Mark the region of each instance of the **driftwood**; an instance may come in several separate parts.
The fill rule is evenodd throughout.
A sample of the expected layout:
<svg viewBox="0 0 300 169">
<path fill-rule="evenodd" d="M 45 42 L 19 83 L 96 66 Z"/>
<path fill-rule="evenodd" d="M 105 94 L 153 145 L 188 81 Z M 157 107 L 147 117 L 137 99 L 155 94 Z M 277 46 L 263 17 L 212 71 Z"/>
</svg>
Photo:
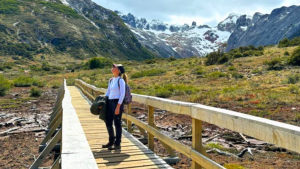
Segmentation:
<svg viewBox="0 0 300 169">
<path fill-rule="evenodd" d="M 214 148 L 205 152 L 208 152 L 206 153 L 216 152 L 220 155 L 230 156 L 238 158 L 242 158 L 245 154 L 247 152 L 252 155 L 253 155 L 250 148 L 246 148 L 244 149 L 238 154 L 237 155 L 223 151 L 216 148 Z"/>
<path fill-rule="evenodd" d="M 248 143 L 246 144 L 250 144 L 250 142 L 251 141 L 247 140 L 247 138 L 241 133 L 238 134 Z"/>
<path fill-rule="evenodd" d="M 13 128 L 12 128 L 2 132 L 0 132 L 0 136 L 5 135 L 6 135 L 12 131 L 17 130 L 21 127 L 15 127 Z"/>
<path fill-rule="evenodd" d="M 6 122 L 5 121 L 5 126 L 12 126 L 16 124 L 16 123 L 20 123 L 21 121 L 25 121 L 25 118 L 21 117 L 17 117 L 13 118 L 10 120 Z"/>
<path fill-rule="evenodd" d="M 181 136 L 177 139 L 179 140 L 184 139 L 192 139 L 192 135 L 187 135 L 189 136 Z"/>
<path fill-rule="evenodd" d="M 20 129 L 19 128 L 15 127 L 16 128 L 12 128 L 13 130 L 10 129 L 4 132 L 0 133 L 0 137 L 2 135 L 7 135 L 18 134 L 22 133 L 35 132 L 39 132 L 46 131 L 46 128 L 36 128 L 25 130 L 20 130 L 17 129 Z M 16 130 L 19 131 L 14 131 Z"/>
<path fill-rule="evenodd" d="M 217 135 L 211 137 L 203 141 L 203 143 L 207 142 L 211 140 L 212 140 L 220 135 L 221 134 L 217 134 Z"/>
<path fill-rule="evenodd" d="M 43 127 L 39 128 L 35 128 L 26 130 L 22 130 L 18 131 L 10 132 L 7 134 L 17 134 L 22 133 L 35 132 L 39 132 L 46 131 L 46 128 L 41 128 Z"/>
<path fill-rule="evenodd" d="M 134 107 L 130 108 L 133 109 L 142 110 L 146 110 L 144 108 Z"/>
</svg>

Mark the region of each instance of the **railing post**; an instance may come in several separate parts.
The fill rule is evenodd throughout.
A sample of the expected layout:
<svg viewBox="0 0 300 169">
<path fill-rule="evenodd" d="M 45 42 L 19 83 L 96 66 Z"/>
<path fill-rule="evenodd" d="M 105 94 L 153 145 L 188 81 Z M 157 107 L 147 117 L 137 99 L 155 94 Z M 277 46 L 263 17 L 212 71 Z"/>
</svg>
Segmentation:
<svg viewBox="0 0 300 169">
<path fill-rule="evenodd" d="M 192 148 L 197 151 L 201 153 L 201 154 L 205 154 L 202 152 L 205 151 L 202 145 L 202 121 L 198 120 L 199 119 L 192 118 Z M 192 161 L 192 169 L 202 169 L 202 168 L 196 161 Z"/>
<path fill-rule="evenodd" d="M 152 126 L 153 127 L 155 126 L 154 121 L 154 107 L 150 106 L 148 106 L 148 125 Z M 154 150 L 154 136 L 152 134 L 148 132 L 148 144 L 149 150 L 150 148 L 153 152 Z"/>
<path fill-rule="evenodd" d="M 127 119 L 127 131 L 130 133 L 132 133 L 132 122 Z M 131 108 L 131 104 L 128 104 L 127 109 L 127 111 L 128 115 L 132 115 Z"/>
</svg>

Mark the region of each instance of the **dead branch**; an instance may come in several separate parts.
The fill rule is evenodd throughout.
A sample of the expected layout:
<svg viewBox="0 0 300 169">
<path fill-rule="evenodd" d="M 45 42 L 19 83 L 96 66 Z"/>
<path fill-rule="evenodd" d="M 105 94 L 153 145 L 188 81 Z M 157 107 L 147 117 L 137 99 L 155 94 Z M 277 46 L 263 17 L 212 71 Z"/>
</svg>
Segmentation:
<svg viewBox="0 0 300 169">
<path fill-rule="evenodd" d="M 203 143 L 207 142 L 211 140 L 212 140 L 220 135 L 221 134 L 217 134 L 217 135 L 211 137 L 203 141 Z"/>
</svg>

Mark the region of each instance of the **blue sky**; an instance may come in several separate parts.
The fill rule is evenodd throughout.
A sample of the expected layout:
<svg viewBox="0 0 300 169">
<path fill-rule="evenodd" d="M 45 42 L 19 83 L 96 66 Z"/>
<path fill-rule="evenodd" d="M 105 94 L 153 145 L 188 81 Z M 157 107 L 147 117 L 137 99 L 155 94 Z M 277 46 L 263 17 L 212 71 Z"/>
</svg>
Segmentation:
<svg viewBox="0 0 300 169">
<path fill-rule="evenodd" d="M 256 12 L 267 13 L 269 14 L 273 9 L 282 7 L 283 6 L 300 5 L 300 0 L 225 0 L 183 0 L 91 0 L 106 8 L 113 10 L 118 10 L 126 14 L 130 12 L 139 18 L 143 17 L 150 21 L 153 19 L 158 19 L 166 23 L 183 25 L 182 24 L 186 23 L 190 25 L 192 21 L 196 21 L 198 25 L 202 24 L 206 24 L 211 26 L 215 26 L 221 21 L 225 19 L 230 13 L 234 13 L 252 15 Z"/>
</svg>

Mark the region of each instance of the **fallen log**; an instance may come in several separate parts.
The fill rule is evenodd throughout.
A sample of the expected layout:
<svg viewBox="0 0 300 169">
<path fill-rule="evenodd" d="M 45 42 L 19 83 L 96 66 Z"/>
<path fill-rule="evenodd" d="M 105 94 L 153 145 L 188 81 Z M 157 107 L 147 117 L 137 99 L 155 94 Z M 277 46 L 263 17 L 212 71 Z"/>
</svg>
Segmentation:
<svg viewBox="0 0 300 169">
<path fill-rule="evenodd" d="M 32 132 L 42 132 L 46 131 L 46 128 L 33 128 L 35 129 L 26 130 L 16 131 L 7 133 L 8 135 L 13 134 L 27 133 Z"/>
<path fill-rule="evenodd" d="M 146 110 L 144 108 L 134 107 L 130 108 L 133 109 L 142 110 Z"/>
<path fill-rule="evenodd" d="M 219 155 L 230 156 L 238 158 L 242 158 L 245 154 L 247 152 L 251 155 L 253 155 L 250 148 L 246 148 L 244 149 L 238 154 L 237 155 L 223 151 L 216 148 L 214 148 L 210 150 L 205 151 L 208 152 L 206 153 L 217 152 Z"/>
<path fill-rule="evenodd" d="M 16 117 L 14 118 L 13 118 L 10 120 L 6 122 L 5 121 L 5 126 L 8 126 L 15 125 L 16 122 L 20 121 L 24 121 L 26 120 L 22 117 Z"/>
<path fill-rule="evenodd" d="M 247 140 L 247 138 L 241 133 L 238 134 L 248 143 L 246 144 L 250 144 L 250 142 L 251 141 Z"/>
<path fill-rule="evenodd" d="M 203 141 L 203 143 L 207 142 L 211 140 L 212 140 L 220 135 L 221 134 L 217 134 L 217 135 L 211 137 Z"/>
<path fill-rule="evenodd" d="M 5 135 L 6 135 L 10 132 L 16 130 L 17 130 L 21 127 L 15 127 L 13 128 L 12 128 L 2 132 L 0 132 L 0 136 Z"/>
</svg>

